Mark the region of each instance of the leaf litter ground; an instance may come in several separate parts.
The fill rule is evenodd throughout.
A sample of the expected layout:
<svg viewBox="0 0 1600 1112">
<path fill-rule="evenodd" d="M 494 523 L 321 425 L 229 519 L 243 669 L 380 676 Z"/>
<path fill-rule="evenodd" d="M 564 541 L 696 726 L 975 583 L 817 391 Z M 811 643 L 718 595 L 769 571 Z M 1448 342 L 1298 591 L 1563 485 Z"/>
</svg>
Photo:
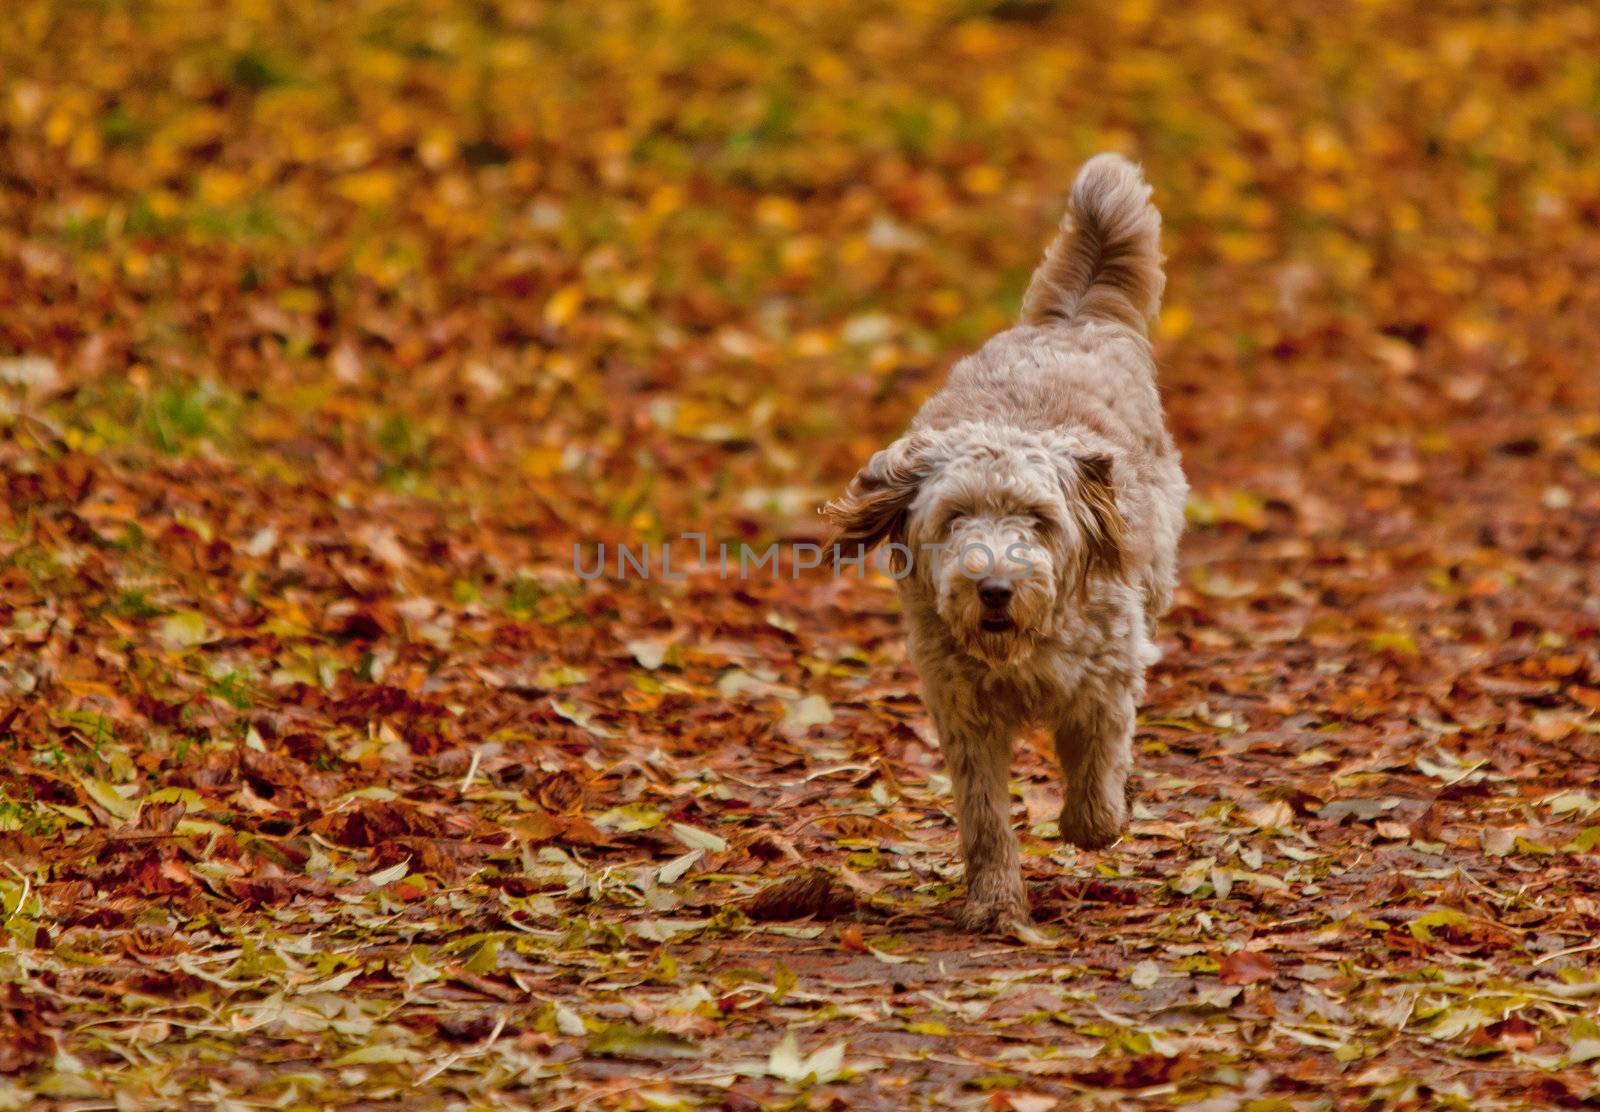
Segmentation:
<svg viewBox="0 0 1600 1112">
<path fill-rule="evenodd" d="M 663 3 L 68 5 L 22 0 L 0 12 L 0 367 L 6 519 L 0 532 L 0 1107 L 1019 1108 L 1556 1107 L 1600 1095 L 1600 879 L 1600 611 L 1599 179 L 1593 165 L 1600 22 L 1587 4 L 1472 13 L 1372 4 L 1330 18 L 1318 5 L 821 4 L 792 11 Z M 1105 146 L 1140 157 L 1164 207 L 1171 285 L 1157 338 L 1166 399 L 1195 489 L 1182 588 L 1139 730 L 1136 822 L 1114 849 L 1077 853 L 1054 840 L 1055 781 L 1036 738 L 1020 745 L 1013 799 L 1037 929 L 1023 939 L 962 936 L 949 918 L 960 889 L 948 795 L 885 580 L 802 575 L 579 580 L 571 549 L 704 533 L 728 544 L 817 541 L 814 508 L 905 421 L 954 356 L 1007 322 L 1075 164 Z"/>
</svg>

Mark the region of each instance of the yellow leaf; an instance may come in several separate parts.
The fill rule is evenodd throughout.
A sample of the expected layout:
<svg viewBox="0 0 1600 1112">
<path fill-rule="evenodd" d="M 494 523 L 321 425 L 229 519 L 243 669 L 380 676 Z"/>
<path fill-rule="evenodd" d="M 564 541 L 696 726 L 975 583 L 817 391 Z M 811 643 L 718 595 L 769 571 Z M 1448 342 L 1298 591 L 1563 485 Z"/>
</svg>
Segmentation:
<svg viewBox="0 0 1600 1112">
<path fill-rule="evenodd" d="M 105 781 L 86 776 L 79 779 L 79 783 L 94 802 L 115 817 L 124 821 L 131 821 L 138 810 L 138 803 L 121 795 L 115 786 Z"/>
<path fill-rule="evenodd" d="M 561 448 L 554 446 L 541 446 L 530 449 L 521 456 L 518 462 L 519 468 L 527 477 L 539 479 L 548 478 L 560 472 L 564 453 Z"/>
<path fill-rule="evenodd" d="M 563 326 L 577 313 L 583 302 L 584 292 L 581 286 L 576 284 L 569 284 L 556 292 L 546 304 L 542 317 L 546 323 L 558 327 Z"/>
<path fill-rule="evenodd" d="M 961 175 L 961 183 L 964 189 L 973 194 L 980 195 L 991 195 L 999 192 L 1002 187 L 1004 180 L 1001 170 L 991 165 L 984 164 L 967 168 Z"/>
<path fill-rule="evenodd" d="M 342 196 L 356 203 L 371 207 L 382 207 L 391 203 L 398 192 L 398 183 L 393 173 L 385 170 L 374 169 L 350 175 L 340 180 L 336 188 Z"/>
<path fill-rule="evenodd" d="M 331 1065 L 336 1068 L 360 1065 L 395 1064 L 415 1063 L 422 1060 L 422 1056 L 417 1051 L 387 1043 L 375 1043 L 346 1054 L 334 1060 Z"/>
<path fill-rule="evenodd" d="M 157 634 L 159 640 L 170 650 L 182 650 L 204 643 L 210 635 L 204 616 L 195 611 L 182 611 L 170 615 L 163 619 Z"/>
<path fill-rule="evenodd" d="M 784 197 L 764 197 L 756 206 L 756 217 L 758 222 L 767 226 L 784 230 L 792 230 L 798 226 L 800 219 L 800 208 L 792 199 Z"/>
<path fill-rule="evenodd" d="M 1193 314 L 1187 307 L 1180 304 L 1168 304 L 1163 308 L 1157 323 L 1157 332 L 1160 337 L 1167 339 L 1176 339 L 1187 333 L 1193 325 Z"/>
<path fill-rule="evenodd" d="M 197 195 L 203 204 L 214 207 L 227 207 L 239 201 L 245 194 L 248 188 L 248 182 L 243 175 L 222 168 L 210 167 L 200 172 Z"/>
</svg>

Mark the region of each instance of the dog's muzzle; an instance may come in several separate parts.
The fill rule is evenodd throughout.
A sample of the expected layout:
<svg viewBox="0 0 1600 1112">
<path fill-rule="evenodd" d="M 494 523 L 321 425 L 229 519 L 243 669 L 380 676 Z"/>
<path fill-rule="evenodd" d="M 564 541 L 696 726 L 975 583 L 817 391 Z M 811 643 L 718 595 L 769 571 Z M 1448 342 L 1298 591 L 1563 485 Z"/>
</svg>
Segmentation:
<svg viewBox="0 0 1600 1112">
<path fill-rule="evenodd" d="M 1005 633 L 1015 629 L 1015 622 L 1008 613 L 1013 593 L 1013 589 L 1009 579 L 999 576 L 988 576 L 977 584 L 977 592 L 981 606 L 979 627 L 986 633 Z"/>
</svg>

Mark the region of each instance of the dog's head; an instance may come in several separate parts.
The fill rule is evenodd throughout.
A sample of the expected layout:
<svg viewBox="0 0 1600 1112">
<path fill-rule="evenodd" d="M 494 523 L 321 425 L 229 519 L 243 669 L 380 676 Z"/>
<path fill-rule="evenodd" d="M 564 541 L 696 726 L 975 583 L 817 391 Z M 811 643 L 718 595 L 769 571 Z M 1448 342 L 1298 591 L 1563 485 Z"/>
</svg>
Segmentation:
<svg viewBox="0 0 1600 1112">
<path fill-rule="evenodd" d="M 1082 598 L 1090 576 L 1122 574 L 1125 523 L 1115 504 L 1110 457 L 1089 451 L 1070 437 L 970 423 L 946 429 L 914 431 L 873 456 L 841 496 L 825 508 L 835 527 L 830 543 L 840 546 L 848 557 L 885 539 L 898 546 L 891 564 L 896 574 L 911 574 L 929 591 L 939 616 L 966 651 L 993 664 L 1008 664 L 1026 655 L 1042 636 L 1054 630 L 1068 601 Z"/>
</svg>

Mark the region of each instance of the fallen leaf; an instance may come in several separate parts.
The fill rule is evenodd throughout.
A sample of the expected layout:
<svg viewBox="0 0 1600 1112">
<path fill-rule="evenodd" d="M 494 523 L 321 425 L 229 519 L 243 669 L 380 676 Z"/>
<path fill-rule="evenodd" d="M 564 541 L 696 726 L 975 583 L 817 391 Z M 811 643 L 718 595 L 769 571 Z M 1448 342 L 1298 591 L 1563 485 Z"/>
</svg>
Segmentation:
<svg viewBox="0 0 1600 1112">
<path fill-rule="evenodd" d="M 1239 951 L 1222 956 L 1220 963 L 1219 978 L 1224 985 L 1247 985 L 1274 978 L 1275 973 L 1273 963 L 1265 954 L 1249 951 Z"/>
</svg>

